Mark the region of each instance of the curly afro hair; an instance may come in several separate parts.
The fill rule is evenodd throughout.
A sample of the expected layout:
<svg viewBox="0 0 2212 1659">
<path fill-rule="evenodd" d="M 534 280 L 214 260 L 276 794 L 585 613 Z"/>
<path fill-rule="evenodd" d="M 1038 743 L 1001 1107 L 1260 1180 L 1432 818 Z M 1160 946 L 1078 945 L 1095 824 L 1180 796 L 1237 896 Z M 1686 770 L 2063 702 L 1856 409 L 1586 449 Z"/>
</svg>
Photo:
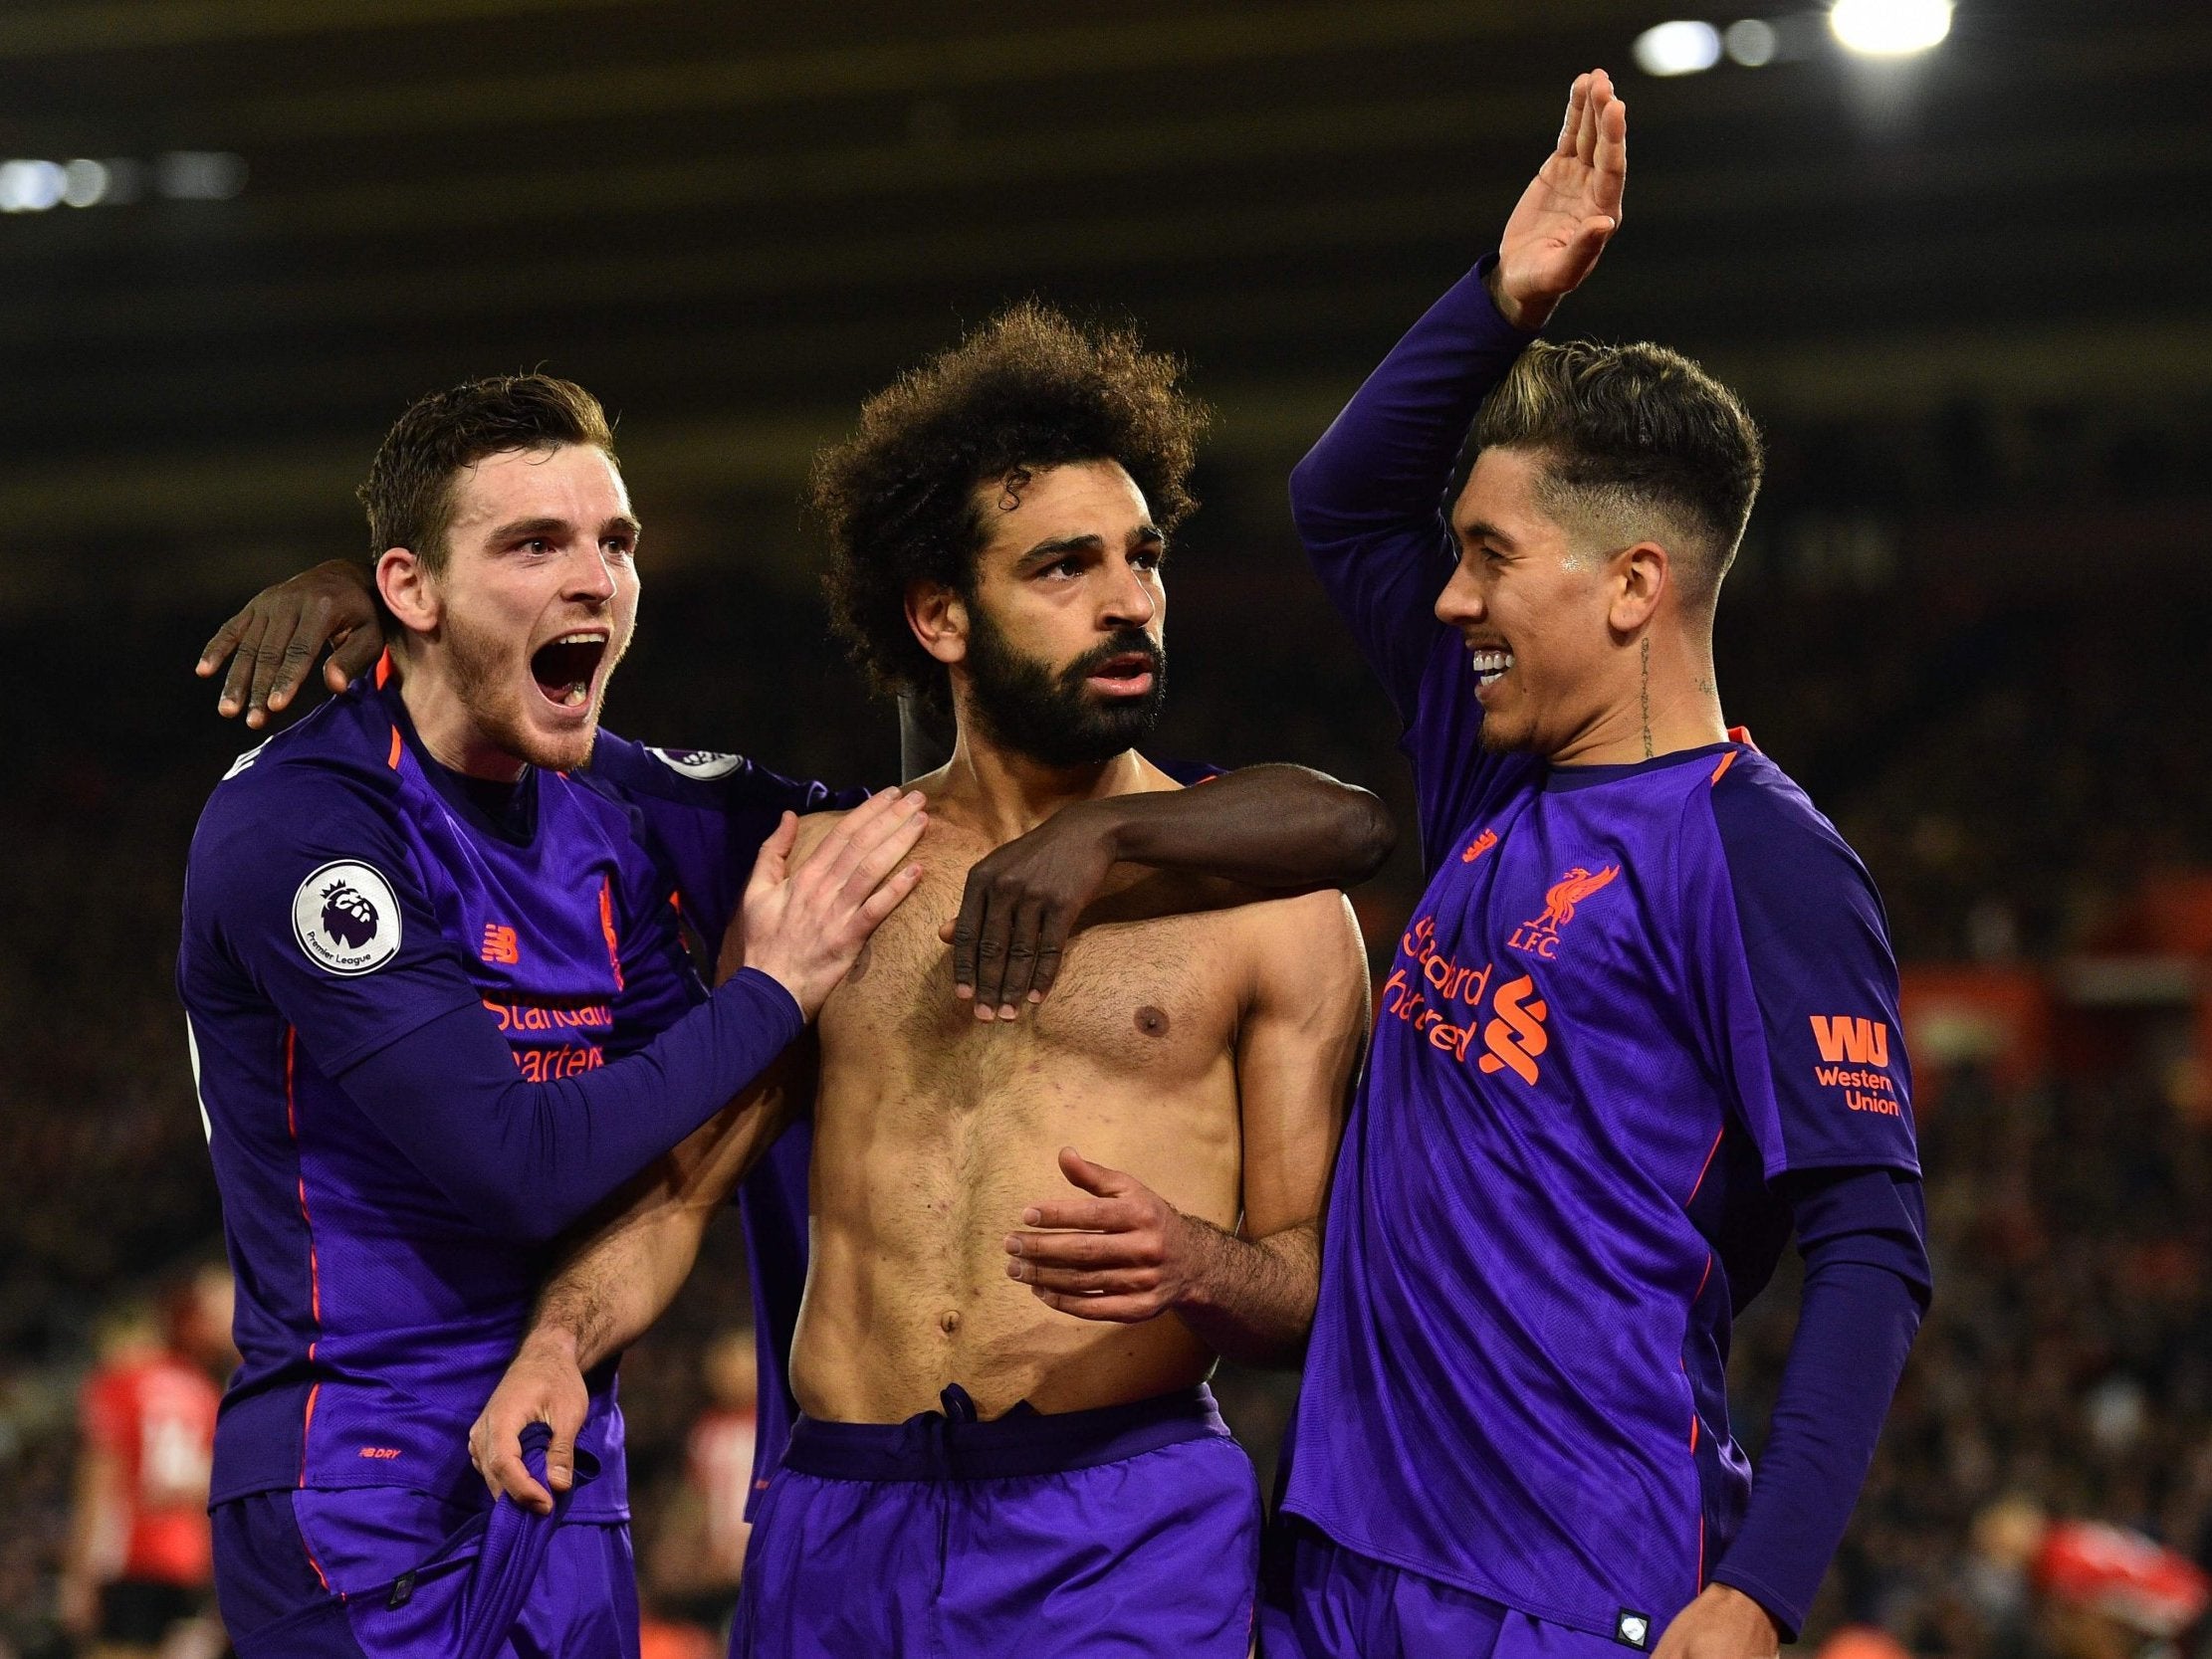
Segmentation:
<svg viewBox="0 0 2212 1659">
<path fill-rule="evenodd" d="M 1197 505 L 1188 483 L 1209 411 L 1179 387 L 1182 363 L 1146 349 L 1130 328 L 1082 326 L 1041 303 L 1025 302 L 1003 311 L 864 404 L 856 433 L 815 458 L 809 501 L 828 528 L 829 556 L 825 587 L 835 629 L 880 693 L 913 692 L 942 718 L 949 711 L 948 677 L 913 636 L 904 611 L 909 583 L 926 579 L 972 594 L 976 557 L 989 537 L 979 492 L 984 485 L 1070 462 L 1113 461 L 1130 474 L 1163 530 L 1171 529 Z"/>
</svg>

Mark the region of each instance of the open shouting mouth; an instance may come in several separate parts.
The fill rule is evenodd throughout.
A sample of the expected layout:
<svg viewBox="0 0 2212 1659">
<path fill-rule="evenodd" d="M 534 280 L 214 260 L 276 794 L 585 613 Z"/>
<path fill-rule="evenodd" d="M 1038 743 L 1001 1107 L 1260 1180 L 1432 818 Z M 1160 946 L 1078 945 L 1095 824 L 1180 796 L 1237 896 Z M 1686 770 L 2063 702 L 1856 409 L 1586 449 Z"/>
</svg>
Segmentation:
<svg viewBox="0 0 2212 1659">
<path fill-rule="evenodd" d="M 541 695 L 552 705 L 568 711 L 588 706 L 591 689 L 609 647 L 609 634 L 601 628 L 567 632 L 536 650 L 530 660 L 531 674 Z"/>
</svg>

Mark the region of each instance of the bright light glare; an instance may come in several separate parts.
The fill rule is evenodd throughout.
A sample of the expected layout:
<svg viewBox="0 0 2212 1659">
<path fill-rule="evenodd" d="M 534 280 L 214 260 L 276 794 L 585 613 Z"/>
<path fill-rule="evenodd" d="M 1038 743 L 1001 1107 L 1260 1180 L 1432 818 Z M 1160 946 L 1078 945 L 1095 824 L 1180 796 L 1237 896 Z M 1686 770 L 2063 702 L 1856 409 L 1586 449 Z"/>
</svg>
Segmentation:
<svg viewBox="0 0 2212 1659">
<path fill-rule="evenodd" d="M 1634 44 L 1635 61 L 1643 72 L 1654 77 L 1669 77 L 1699 73 L 1713 68 L 1722 53 L 1719 32 L 1706 22 L 1684 20 L 1661 23 L 1642 33 Z"/>
<path fill-rule="evenodd" d="M 1928 50 L 1944 39 L 1949 32 L 1953 8 L 1949 0 L 1836 0 L 1830 12 L 1830 26 L 1837 39 L 1851 51 L 1874 56 L 1901 56 Z"/>
<path fill-rule="evenodd" d="M 63 198 L 64 170 L 53 162 L 44 160 L 16 159 L 0 164 L 0 213 L 42 212 L 52 208 Z"/>
<path fill-rule="evenodd" d="M 227 152 L 171 151 L 156 159 L 156 183 L 161 193 L 173 199 L 212 201 L 228 200 L 238 195 L 245 185 L 248 169 L 243 157 Z"/>
<path fill-rule="evenodd" d="M 96 205 L 107 196 L 111 181 L 110 169 L 102 162 L 87 158 L 80 158 L 69 162 L 63 169 L 63 185 L 60 198 L 70 206 L 80 208 Z"/>
<path fill-rule="evenodd" d="M 1772 25 L 1762 19 L 1744 19 L 1733 24 L 1726 30 L 1723 38 L 1727 54 L 1732 61 L 1741 66 L 1755 68 L 1766 66 L 1774 60 L 1778 47 L 1778 36 Z"/>
</svg>

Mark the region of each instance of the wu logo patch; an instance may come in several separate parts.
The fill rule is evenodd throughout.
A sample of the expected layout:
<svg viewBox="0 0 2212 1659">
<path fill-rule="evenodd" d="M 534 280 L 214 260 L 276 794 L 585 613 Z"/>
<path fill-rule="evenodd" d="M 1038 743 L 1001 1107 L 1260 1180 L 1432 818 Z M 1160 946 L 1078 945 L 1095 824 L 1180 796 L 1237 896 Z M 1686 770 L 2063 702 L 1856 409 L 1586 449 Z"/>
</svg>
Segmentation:
<svg viewBox="0 0 2212 1659">
<path fill-rule="evenodd" d="M 1889 1032 L 1886 1023 L 1851 1016 L 1827 1016 L 1811 1015 L 1810 1022 L 1822 1060 L 1832 1065 L 1848 1062 L 1886 1068 L 1889 1063 L 1888 1046 Z"/>
<path fill-rule="evenodd" d="M 1640 1650 L 1648 1649 L 1651 1633 L 1651 1622 L 1647 1615 L 1623 1610 L 1617 1616 L 1615 1637 L 1617 1641 Z"/>
<path fill-rule="evenodd" d="M 344 977 L 367 973 L 385 964 L 398 952 L 401 935 L 401 916 L 394 892 L 381 873 L 364 863 L 344 860 L 330 862 L 312 872 L 296 892 L 292 913 L 294 934 L 305 955 L 329 971 Z"/>
<path fill-rule="evenodd" d="M 1576 865 L 1546 891 L 1544 913 L 1516 928 L 1507 942 L 1510 948 L 1548 960 L 1556 958 L 1560 932 L 1574 920 L 1579 906 L 1612 883 L 1621 873 L 1617 863 L 1595 873 L 1584 867 Z"/>
</svg>

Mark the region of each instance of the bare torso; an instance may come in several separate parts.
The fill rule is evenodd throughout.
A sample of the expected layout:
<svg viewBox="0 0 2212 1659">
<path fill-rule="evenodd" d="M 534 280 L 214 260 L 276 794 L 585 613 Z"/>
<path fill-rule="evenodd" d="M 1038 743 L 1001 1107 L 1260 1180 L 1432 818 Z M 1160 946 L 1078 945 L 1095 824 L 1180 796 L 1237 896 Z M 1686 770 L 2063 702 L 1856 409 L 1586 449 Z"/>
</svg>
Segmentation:
<svg viewBox="0 0 2212 1659">
<path fill-rule="evenodd" d="M 1241 1147 L 1234 1042 L 1256 954 L 1296 925 L 1296 898 L 1223 906 L 1227 896 L 1203 884 L 1152 874 L 1110 891 L 1081 919 L 1050 996 L 1012 1023 L 981 1023 L 953 993 L 951 954 L 938 931 L 959 909 L 968 868 L 994 848 L 984 837 L 938 815 L 915 853 L 926 871 L 919 889 L 886 921 L 820 1015 L 809 1281 L 792 1350 L 792 1382 L 803 1410 L 825 1420 L 889 1422 L 937 1407 L 944 1386 L 960 1382 L 989 1418 L 1024 1399 L 1047 1413 L 1130 1401 L 1203 1379 L 1215 1356 L 1174 1315 L 1130 1326 L 1080 1320 L 1051 1310 L 1006 1273 L 1005 1238 L 1032 1203 L 1078 1196 L 1055 1162 L 1060 1146 L 1136 1176 L 1180 1210 L 1232 1230 L 1240 1213 Z"/>
</svg>

